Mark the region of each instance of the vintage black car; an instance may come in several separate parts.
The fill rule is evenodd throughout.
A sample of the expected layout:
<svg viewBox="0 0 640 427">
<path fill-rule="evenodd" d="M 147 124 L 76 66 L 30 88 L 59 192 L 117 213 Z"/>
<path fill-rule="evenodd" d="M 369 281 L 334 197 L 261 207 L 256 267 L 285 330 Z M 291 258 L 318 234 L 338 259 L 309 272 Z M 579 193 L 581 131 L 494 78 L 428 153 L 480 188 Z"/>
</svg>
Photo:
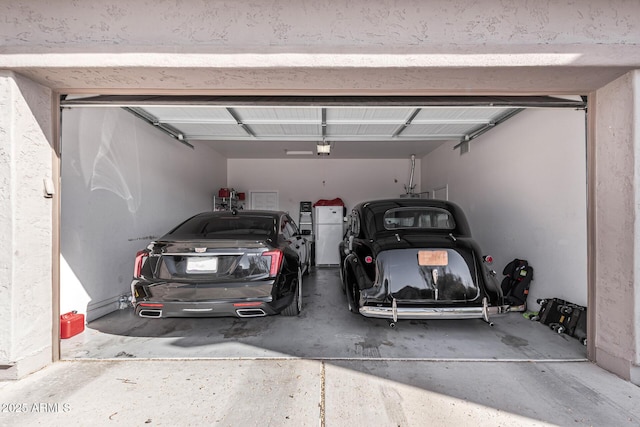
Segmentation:
<svg viewBox="0 0 640 427">
<path fill-rule="evenodd" d="M 310 268 L 310 248 L 307 241 L 289 215 L 284 212 L 234 210 L 218 212 L 205 212 L 188 219 L 138 253 L 135 260 L 134 276 L 131 286 L 135 311 L 140 317 L 216 317 L 220 316 L 255 317 L 277 314 L 292 316 L 298 315 L 302 307 L 302 277 Z"/>
<path fill-rule="evenodd" d="M 508 311 L 499 285 L 489 265 L 492 257 L 484 256 L 472 238 L 467 221 L 461 209 L 456 204 L 446 201 L 409 198 L 362 202 L 353 208 L 344 241 L 340 244 L 341 268 L 341 282 L 351 311 L 369 317 L 389 319 L 393 327 L 398 319 L 445 319 L 480 318 L 490 323 L 490 315 Z"/>
</svg>

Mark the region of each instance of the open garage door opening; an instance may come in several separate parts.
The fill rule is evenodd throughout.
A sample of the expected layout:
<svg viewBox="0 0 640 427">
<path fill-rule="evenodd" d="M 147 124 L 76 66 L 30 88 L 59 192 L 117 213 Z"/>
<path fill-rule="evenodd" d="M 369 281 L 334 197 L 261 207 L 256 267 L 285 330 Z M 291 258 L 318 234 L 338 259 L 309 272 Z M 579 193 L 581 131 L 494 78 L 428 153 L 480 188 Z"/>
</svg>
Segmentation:
<svg viewBox="0 0 640 427">
<path fill-rule="evenodd" d="M 302 202 L 341 199 L 347 212 L 359 202 L 385 198 L 408 197 L 445 199 L 457 203 L 467 214 L 473 236 L 492 257 L 500 280 L 504 266 L 515 258 L 526 259 L 536 269 L 527 308 L 538 311 L 537 299 L 555 297 L 587 306 L 585 99 L 574 97 L 185 97 L 94 96 L 67 98 L 62 103 L 62 183 L 60 311 L 84 313 L 89 325 L 82 334 L 61 341 L 62 358 L 161 357 L 310 357 L 333 358 L 383 357 L 482 358 L 535 358 L 541 345 L 549 350 L 548 357 L 581 358 L 586 352 L 578 342 L 563 340 L 540 325 L 533 329 L 517 312 L 497 320 L 496 328 L 489 329 L 482 322 L 422 321 L 401 323 L 392 336 L 386 322 L 352 316 L 340 288 L 339 268 L 316 266 L 304 281 L 302 310 L 299 316 L 252 319 L 219 318 L 145 319 L 134 316 L 129 303 L 136 253 L 193 214 L 222 209 L 227 196 L 243 194 L 234 201 L 245 210 L 258 207 L 284 211 L 300 223 Z M 427 332 L 452 344 L 427 351 L 425 342 L 413 343 L 413 337 Z M 478 334 L 495 343 L 476 353 L 468 338 Z"/>
</svg>

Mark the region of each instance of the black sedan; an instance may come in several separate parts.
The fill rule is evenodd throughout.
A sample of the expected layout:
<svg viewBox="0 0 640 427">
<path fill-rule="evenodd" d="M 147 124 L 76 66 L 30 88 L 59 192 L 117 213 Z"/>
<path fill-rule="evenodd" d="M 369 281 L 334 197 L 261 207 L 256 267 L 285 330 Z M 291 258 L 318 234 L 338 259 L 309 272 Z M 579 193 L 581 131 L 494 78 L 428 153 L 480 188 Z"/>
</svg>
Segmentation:
<svg viewBox="0 0 640 427">
<path fill-rule="evenodd" d="M 340 247 L 342 287 L 346 294 L 349 309 L 364 316 L 389 319 L 393 327 L 398 319 L 425 319 L 480 318 L 490 323 L 489 315 L 503 313 L 509 310 L 493 272 L 489 267 L 491 256 L 484 256 L 472 238 L 466 218 L 458 206 L 448 201 L 407 198 L 372 201 L 359 204 L 351 211 L 348 230 Z"/>
<path fill-rule="evenodd" d="M 171 317 L 217 317 L 221 316 L 256 317 L 277 314 L 295 316 L 300 313 L 302 306 L 302 277 L 310 268 L 310 249 L 306 239 L 288 214 L 284 212 L 234 210 L 221 212 L 206 212 L 189 218 L 161 238 L 150 243 L 147 248 L 137 253 L 132 284 L 133 304 L 137 315 L 150 318 Z"/>
</svg>

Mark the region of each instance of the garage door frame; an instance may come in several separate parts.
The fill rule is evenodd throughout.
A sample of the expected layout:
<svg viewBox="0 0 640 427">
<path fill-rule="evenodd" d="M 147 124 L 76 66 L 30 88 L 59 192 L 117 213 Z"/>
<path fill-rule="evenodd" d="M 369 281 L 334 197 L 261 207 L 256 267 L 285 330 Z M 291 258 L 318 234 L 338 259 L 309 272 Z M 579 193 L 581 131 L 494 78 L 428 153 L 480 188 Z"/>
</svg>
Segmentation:
<svg viewBox="0 0 640 427">
<path fill-rule="evenodd" d="M 184 95 L 182 90 L 171 94 L 154 95 L 130 93 L 122 95 L 113 94 L 98 96 L 90 96 L 94 91 L 71 91 L 64 93 L 54 92 L 53 113 L 55 132 L 53 163 L 53 173 L 58 179 L 58 187 L 60 190 L 61 164 L 61 108 L 72 106 L 130 106 L 143 104 L 156 105 L 164 103 L 170 98 L 182 105 L 198 100 L 206 105 L 241 105 L 264 106 L 282 105 L 301 106 L 330 105 L 353 106 L 371 105 L 386 106 L 426 105 L 439 106 L 515 106 L 522 107 L 587 108 L 586 131 L 587 156 L 586 161 L 587 183 L 587 271 L 588 328 L 587 355 L 589 360 L 595 361 L 595 314 L 596 271 L 593 259 L 596 251 L 595 240 L 596 233 L 595 214 L 595 142 L 593 136 L 595 132 L 595 115 L 594 94 L 583 95 L 583 101 L 566 100 L 553 102 L 544 102 L 544 98 L 553 94 L 535 96 L 527 95 L 513 95 L 477 96 L 469 95 L 435 96 L 423 95 L 419 96 L 375 95 L 366 94 L 324 97 L 301 94 L 297 96 L 286 95 L 252 96 L 206 95 L 202 96 Z M 53 315 L 52 347 L 55 362 L 60 360 L 60 269 L 61 198 L 58 191 L 53 200 L 53 281 L 52 285 Z M 79 97 L 68 99 L 66 94 L 87 95 L 86 100 Z"/>
</svg>

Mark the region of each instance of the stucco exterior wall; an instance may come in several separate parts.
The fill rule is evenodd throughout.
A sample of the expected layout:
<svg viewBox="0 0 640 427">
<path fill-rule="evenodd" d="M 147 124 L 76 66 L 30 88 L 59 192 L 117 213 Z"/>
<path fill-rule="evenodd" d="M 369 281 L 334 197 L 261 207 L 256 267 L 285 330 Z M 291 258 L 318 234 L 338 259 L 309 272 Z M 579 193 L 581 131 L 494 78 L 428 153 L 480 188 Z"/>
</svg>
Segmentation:
<svg viewBox="0 0 640 427">
<path fill-rule="evenodd" d="M 170 90 L 175 88 L 224 92 L 315 91 L 467 91 L 472 88 L 493 92 L 546 90 L 568 93 L 586 93 L 621 75 L 632 66 L 640 64 L 640 51 L 635 47 L 640 37 L 640 26 L 635 18 L 640 14 L 640 3 L 627 0 L 585 0 L 580 2 L 508 0 L 479 2 L 438 0 L 384 0 L 373 3 L 367 0 L 239 1 L 140 1 L 112 0 L 101 2 L 79 1 L 13 0 L 0 3 L 0 67 L 14 70 L 48 86 L 60 89 Z M 547 78 L 548 67 L 554 70 L 553 79 Z"/>
<path fill-rule="evenodd" d="M 1 73 L 0 96 L 0 190 L 0 236 L 6 244 L 0 249 L 3 261 L 0 271 L 0 364 L 9 364 L 48 353 L 44 337 L 51 331 L 50 314 L 50 245 L 40 245 L 51 237 L 44 223 L 51 220 L 49 201 L 41 199 L 42 175 L 50 171 L 50 148 L 46 147 L 48 125 L 43 125 L 49 89 L 80 93 L 135 93 L 296 94 L 547 94 L 552 93 L 585 94 L 599 89 L 597 134 L 598 204 L 597 231 L 598 259 L 598 362 L 628 377 L 638 357 L 638 303 L 635 253 L 637 182 L 635 158 L 639 117 L 628 113 L 638 104 L 637 75 L 606 85 L 631 70 L 640 68 L 640 3 L 633 0 L 602 0 L 533 2 L 525 0 L 497 0 L 478 2 L 401 0 L 303 1 L 234 2 L 181 0 L 169 1 L 9 1 L 0 2 L 0 70 L 12 71 L 43 85 L 47 90 L 8 72 Z M 35 305 L 26 309 L 19 303 L 30 296 Z M 619 232 L 613 228 L 622 226 L 635 232 Z M 30 288 L 20 286 L 30 280 Z"/>
<path fill-rule="evenodd" d="M 44 197 L 44 179 L 52 177 L 52 111 L 51 90 L 8 72 L 0 72 L 0 242 L 0 260 L 0 358 L 0 378 L 13 378 L 25 375 L 51 362 L 52 355 L 52 200 Z"/>
<path fill-rule="evenodd" d="M 638 165 L 640 150 L 640 136 L 638 132 L 639 112 L 639 91 L 640 73 L 636 71 L 628 74 L 598 91 L 596 95 L 596 219 L 596 257 L 592 261 L 596 263 L 597 286 L 595 294 L 596 330 L 596 360 L 599 364 L 625 378 L 640 384 L 638 333 L 640 329 L 640 313 L 638 302 L 640 290 L 640 264 L 638 260 L 640 237 L 638 225 L 640 169 Z"/>
<path fill-rule="evenodd" d="M 361 0 L 318 0 L 253 2 L 244 0 L 230 2 L 220 1 L 203 2 L 186 0 L 162 1 L 145 0 L 141 1 L 111 0 L 104 2 L 81 1 L 49 2 L 45 0 L 30 0 L 29 2 L 5 1 L 0 9 L 1 15 L 6 17 L 0 35 L 14 45 L 56 45 L 79 46 L 107 44 L 123 47 L 132 42 L 146 46 L 263 46 L 271 48 L 278 46 L 318 47 L 351 45 L 368 46 L 394 45 L 407 46 L 450 44 L 466 45 L 516 43 L 566 43 L 601 42 L 632 43 L 637 41 L 636 12 L 637 2 L 624 0 L 565 2 L 560 1 L 538 2 L 511 0 L 480 2 L 453 2 L 445 0 L 432 0 L 427 3 L 416 0 L 382 0 L 374 4 Z"/>
</svg>

